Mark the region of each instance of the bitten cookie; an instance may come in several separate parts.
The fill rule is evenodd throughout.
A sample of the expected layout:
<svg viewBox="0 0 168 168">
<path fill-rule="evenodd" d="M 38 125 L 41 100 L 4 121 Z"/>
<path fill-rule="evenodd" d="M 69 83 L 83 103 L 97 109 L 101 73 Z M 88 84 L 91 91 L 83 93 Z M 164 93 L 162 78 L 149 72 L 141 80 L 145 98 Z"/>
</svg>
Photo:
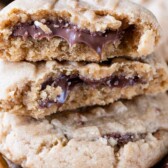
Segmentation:
<svg viewBox="0 0 168 168">
<path fill-rule="evenodd" d="M 21 62 L 15 63 L 0 61 L 0 108 L 1 110 L 19 114 L 31 116 L 37 118 L 41 118 L 47 115 L 49 115 L 58 111 L 72 110 L 78 108 L 87 106 L 104 105 L 111 103 L 119 99 L 130 99 L 135 96 L 143 94 L 154 94 L 168 90 L 168 70 L 167 66 L 163 60 L 155 55 L 152 55 L 140 60 L 132 60 L 124 58 L 115 58 L 110 61 L 99 64 L 93 63 L 61 62 L 53 61 L 34 63 Z"/>
<path fill-rule="evenodd" d="M 160 38 L 160 29 L 158 23 L 153 15 L 147 10 L 127 0 L 91 0 L 47 0 L 16 0 L 3 10 L 0 14 L 0 57 L 6 60 L 15 61 L 27 60 L 30 61 L 53 60 L 51 59 L 74 61 L 99 62 L 118 56 L 125 56 L 136 57 L 147 56 L 153 52 Z"/>
<path fill-rule="evenodd" d="M 168 103 L 168 98 L 166 94 L 162 94 L 154 97 L 139 97 L 129 101 L 118 101 L 111 105 L 104 108 L 100 107 L 96 107 L 91 109 L 85 109 L 71 113 L 67 112 L 54 115 L 42 120 L 37 120 L 30 118 L 23 117 L 1 112 L 0 115 L 0 152 L 7 158 L 15 163 L 20 165 L 24 168 L 80 168 L 89 168 L 87 167 L 96 168 L 150 168 L 162 158 L 168 151 Z"/>
</svg>

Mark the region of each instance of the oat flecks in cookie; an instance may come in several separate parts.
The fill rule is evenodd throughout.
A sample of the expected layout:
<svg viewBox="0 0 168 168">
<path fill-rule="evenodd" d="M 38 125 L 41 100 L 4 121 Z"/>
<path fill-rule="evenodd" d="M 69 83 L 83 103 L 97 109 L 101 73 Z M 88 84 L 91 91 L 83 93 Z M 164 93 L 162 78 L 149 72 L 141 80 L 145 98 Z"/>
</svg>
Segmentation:
<svg viewBox="0 0 168 168">
<path fill-rule="evenodd" d="M 34 0 L 30 2 L 29 0 L 22 1 L 20 0 L 16 0 L 1 12 L 0 32 L 2 33 L 0 37 L 1 43 L 0 53 L 2 54 L 1 59 L 16 61 L 26 60 L 31 61 L 50 60 L 55 59 L 59 60 L 99 62 L 113 57 L 126 55 L 134 58 L 137 57 L 146 56 L 152 53 L 160 38 L 160 29 L 158 23 L 153 15 L 145 9 L 127 0 L 111 0 L 107 1 L 103 0 L 98 1 L 76 0 L 57 0 L 59 1 L 52 0 L 48 1 L 42 0 Z M 59 20 L 62 23 L 66 23 L 63 27 L 58 24 Z M 70 37 L 71 36 L 76 37 L 73 41 Z M 6 39 L 10 39 L 11 40 L 10 44 Z M 98 39 L 96 44 L 94 39 Z"/>
<path fill-rule="evenodd" d="M 56 164 L 61 168 L 67 167 L 72 168 L 86 168 L 90 167 L 95 168 L 108 168 L 114 166 L 114 168 L 123 168 L 127 167 L 132 168 L 150 168 L 166 154 L 168 146 L 168 131 L 167 133 L 168 125 L 167 121 L 168 119 L 167 103 L 168 98 L 166 94 L 160 94 L 160 95 L 148 97 L 144 96 L 136 98 L 130 101 L 120 101 L 106 107 L 97 107 L 71 113 L 67 112 L 54 115 L 42 120 L 36 120 L 29 118 L 14 115 L 7 113 L 0 113 L 0 151 L 6 157 L 13 162 L 28 168 L 34 167 L 49 168 L 47 167 L 54 168 Z"/>
</svg>

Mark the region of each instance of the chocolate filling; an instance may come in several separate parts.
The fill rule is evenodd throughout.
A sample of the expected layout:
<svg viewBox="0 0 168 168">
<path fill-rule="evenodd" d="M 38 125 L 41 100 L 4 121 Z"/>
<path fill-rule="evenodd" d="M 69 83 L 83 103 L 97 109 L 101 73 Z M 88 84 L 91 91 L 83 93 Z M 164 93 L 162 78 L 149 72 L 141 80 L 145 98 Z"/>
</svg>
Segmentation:
<svg viewBox="0 0 168 168">
<path fill-rule="evenodd" d="M 51 86 L 56 87 L 60 86 L 61 87 L 63 91 L 61 95 L 57 97 L 56 96 L 56 100 L 51 100 L 47 99 L 39 101 L 39 106 L 42 108 L 48 108 L 52 106 L 53 104 L 57 104 L 58 106 L 59 107 L 64 104 L 67 98 L 69 93 L 76 85 L 81 84 L 81 85 L 83 84 L 88 85 L 93 87 L 102 86 L 113 88 L 116 87 L 122 88 L 128 86 L 133 86 L 136 84 L 143 84 L 147 83 L 137 76 L 136 76 L 128 78 L 122 75 L 118 76 L 111 75 L 113 76 L 108 77 L 98 80 L 91 80 L 87 78 L 82 77 L 78 75 L 72 75 L 68 76 L 63 74 L 58 77 L 54 78 L 50 78 L 41 85 L 41 91 L 46 89 L 47 86 Z"/>
<path fill-rule="evenodd" d="M 118 133 L 110 133 L 112 134 L 108 134 L 101 136 L 104 138 L 108 139 L 112 138 L 116 140 L 117 141 L 117 145 L 120 146 L 127 144 L 129 142 L 134 142 L 138 140 L 139 139 L 141 139 L 145 137 L 147 135 L 143 133 L 137 135 L 137 137 L 135 134 L 131 133 L 122 134 Z"/>
<path fill-rule="evenodd" d="M 107 30 L 104 32 L 93 32 L 93 33 L 88 30 L 79 28 L 75 25 L 71 24 L 68 22 L 61 19 L 57 19 L 59 20 L 51 21 L 46 21 L 44 24 L 51 30 L 50 34 L 43 31 L 40 27 L 35 25 L 35 22 L 29 23 L 20 23 L 13 28 L 12 38 L 13 37 L 21 37 L 24 39 L 26 39 L 30 37 L 36 40 L 39 40 L 46 39 L 50 40 L 51 38 L 58 37 L 62 38 L 68 42 L 70 46 L 71 46 L 78 43 L 83 43 L 95 50 L 99 55 L 101 55 L 104 45 L 108 43 L 112 43 L 113 45 L 118 44 L 120 44 L 122 39 L 123 39 L 125 33 L 129 32 L 134 30 L 134 26 L 129 26 L 127 29 L 123 30 Z"/>
</svg>

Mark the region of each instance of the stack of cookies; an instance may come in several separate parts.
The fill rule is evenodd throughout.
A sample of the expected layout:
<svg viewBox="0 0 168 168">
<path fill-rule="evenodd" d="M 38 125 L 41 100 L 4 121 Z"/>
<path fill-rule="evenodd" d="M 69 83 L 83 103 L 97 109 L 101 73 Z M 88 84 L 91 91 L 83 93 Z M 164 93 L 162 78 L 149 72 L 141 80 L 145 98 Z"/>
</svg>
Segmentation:
<svg viewBox="0 0 168 168">
<path fill-rule="evenodd" d="M 160 27 L 154 16 L 146 9 L 127 0 L 31 0 L 16 0 L 0 12 L 0 111 L 0 151 L 4 158 L 24 168 L 142 168 L 149 168 L 153 166 L 168 153 L 168 97 L 165 92 L 168 88 L 168 69 L 164 59 L 153 52 L 160 41 Z"/>
</svg>

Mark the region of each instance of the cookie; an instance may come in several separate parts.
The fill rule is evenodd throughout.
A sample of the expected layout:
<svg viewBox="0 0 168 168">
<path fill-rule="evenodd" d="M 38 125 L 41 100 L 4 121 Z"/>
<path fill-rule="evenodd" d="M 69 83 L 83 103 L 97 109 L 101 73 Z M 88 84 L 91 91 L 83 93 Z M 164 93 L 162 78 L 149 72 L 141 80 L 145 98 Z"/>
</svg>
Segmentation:
<svg viewBox="0 0 168 168">
<path fill-rule="evenodd" d="M 168 9 L 168 1 L 164 0 L 133 0 L 135 2 L 141 4 L 146 7 L 150 10 L 151 10 L 158 20 L 161 26 L 163 33 L 162 31 L 161 42 L 157 51 L 160 55 L 165 57 L 165 58 L 168 63 L 168 51 L 167 47 L 168 43 L 168 21 L 167 23 L 168 13 L 166 12 Z"/>
<path fill-rule="evenodd" d="M 0 168 L 23 168 L 21 166 L 17 165 L 6 159 L 6 161 L 5 163 L 5 159 L 2 159 L 4 158 L 0 156 Z M 163 160 L 158 163 L 153 167 L 151 168 L 168 168 L 166 167 L 168 164 L 168 159 L 166 156 Z"/>
<path fill-rule="evenodd" d="M 100 64 L 92 63 L 62 62 L 52 61 L 35 63 L 21 62 L 7 62 L 1 61 L 0 64 L 0 110 L 6 111 L 19 114 L 31 116 L 37 118 L 42 118 L 47 115 L 60 111 L 71 110 L 87 106 L 104 105 L 111 103 L 119 99 L 130 99 L 135 96 L 143 94 L 155 94 L 161 92 L 165 92 L 168 88 L 168 69 L 166 63 L 155 55 L 151 55 L 145 59 L 135 61 L 125 58 L 116 58 L 111 60 L 111 61 Z"/>
<path fill-rule="evenodd" d="M 86 168 L 90 167 L 95 168 L 107 168 L 111 167 L 118 168 L 148 168 L 154 166 L 168 151 L 168 103 L 167 105 L 168 98 L 166 94 L 162 94 L 153 97 L 147 96 L 138 97 L 130 101 L 119 101 L 106 107 L 102 107 L 86 108 L 81 111 L 58 113 L 42 120 L 36 120 L 28 117 L 18 116 L 9 113 L 1 112 L 0 115 L 0 152 L 8 159 L 15 163 L 27 168 L 53 168 L 57 167 L 62 168 Z"/>
<path fill-rule="evenodd" d="M 86 0 L 48 0 L 50 1 L 42 0 L 23 0 L 16 0 L 3 10 L 0 14 L 0 57 L 6 60 L 15 61 L 27 60 L 34 62 L 44 60 L 51 60 L 55 59 L 61 61 L 75 61 L 98 62 L 104 61 L 117 56 L 122 56 L 124 55 L 135 58 L 151 54 L 156 46 L 160 38 L 160 27 L 154 16 L 147 10 L 127 0 L 92 0 L 94 1 Z"/>
</svg>

